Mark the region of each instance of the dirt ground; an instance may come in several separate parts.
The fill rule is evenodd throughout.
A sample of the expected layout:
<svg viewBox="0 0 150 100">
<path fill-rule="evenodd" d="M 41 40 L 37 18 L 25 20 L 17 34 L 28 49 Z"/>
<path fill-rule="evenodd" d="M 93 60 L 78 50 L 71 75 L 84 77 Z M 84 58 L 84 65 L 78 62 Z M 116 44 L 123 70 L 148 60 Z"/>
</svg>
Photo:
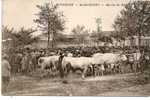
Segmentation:
<svg viewBox="0 0 150 100">
<path fill-rule="evenodd" d="M 118 75 L 98 77 L 87 77 L 85 80 L 81 79 L 79 75 L 69 75 L 65 80 L 69 81 L 65 85 L 60 78 L 38 78 L 26 76 L 21 76 L 19 75 L 13 78 L 12 78 L 7 90 L 7 93 L 6 93 L 2 95 L 17 96 L 30 96 L 28 95 L 35 96 L 150 96 L 150 83 L 144 84 L 143 85 L 137 84 L 136 86 L 134 82 L 135 76 L 134 74 L 122 74 Z"/>
</svg>

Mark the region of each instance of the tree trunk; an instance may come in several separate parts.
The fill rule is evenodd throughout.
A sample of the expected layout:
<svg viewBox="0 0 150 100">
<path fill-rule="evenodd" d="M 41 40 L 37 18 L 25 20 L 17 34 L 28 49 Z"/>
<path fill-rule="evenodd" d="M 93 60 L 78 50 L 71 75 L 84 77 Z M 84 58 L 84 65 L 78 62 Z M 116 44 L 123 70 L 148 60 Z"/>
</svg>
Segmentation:
<svg viewBox="0 0 150 100">
<path fill-rule="evenodd" d="M 133 38 L 131 37 L 130 39 L 131 43 L 130 47 L 131 45 L 131 49 L 132 49 L 134 44 L 133 42 Z"/>
<path fill-rule="evenodd" d="M 47 49 L 49 49 L 50 41 L 50 23 L 48 21 L 48 38 Z"/>
<path fill-rule="evenodd" d="M 52 39 L 51 43 L 51 47 L 53 50 L 54 46 L 54 31 L 52 31 L 51 38 Z"/>
<path fill-rule="evenodd" d="M 140 51 L 141 43 L 141 34 L 139 32 L 138 37 L 138 48 Z"/>
<path fill-rule="evenodd" d="M 51 46 L 52 50 L 54 47 L 54 39 L 52 37 Z"/>
<path fill-rule="evenodd" d="M 48 40 L 47 45 L 47 49 L 49 49 L 50 39 L 50 33 L 48 31 Z"/>
<path fill-rule="evenodd" d="M 123 52 L 125 49 L 125 40 L 123 40 Z"/>
</svg>

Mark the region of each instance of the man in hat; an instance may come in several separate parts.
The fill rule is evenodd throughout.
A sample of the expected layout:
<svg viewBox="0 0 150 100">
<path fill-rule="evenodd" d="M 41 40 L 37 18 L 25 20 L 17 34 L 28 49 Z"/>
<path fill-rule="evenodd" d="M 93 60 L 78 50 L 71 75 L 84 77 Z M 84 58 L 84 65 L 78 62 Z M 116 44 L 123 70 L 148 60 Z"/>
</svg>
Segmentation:
<svg viewBox="0 0 150 100">
<path fill-rule="evenodd" d="M 64 78 L 64 71 L 62 67 L 62 61 L 64 56 L 62 52 L 59 52 L 59 55 L 58 66 L 60 74 L 60 77 L 63 78 Z"/>
<path fill-rule="evenodd" d="M 6 90 L 10 80 L 10 78 L 11 72 L 10 74 L 11 70 L 11 67 L 7 59 L 8 59 L 8 55 L 4 54 L 3 56 L 2 54 L 2 93 L 6 92 Z"/>
<path fill-rule="evenodd" d="M 59 70 L 58 68 L 60 75 L 61 80 L 62 78 L 62 83 L 67 84 L 68 82 L 65 78 L 65 74 L 64 70 L 62 66 L 62 61 L 64 57 L 64 54 L 61 52 L 60 51 L 58 63 L 58 66 Z"/>
</svg>

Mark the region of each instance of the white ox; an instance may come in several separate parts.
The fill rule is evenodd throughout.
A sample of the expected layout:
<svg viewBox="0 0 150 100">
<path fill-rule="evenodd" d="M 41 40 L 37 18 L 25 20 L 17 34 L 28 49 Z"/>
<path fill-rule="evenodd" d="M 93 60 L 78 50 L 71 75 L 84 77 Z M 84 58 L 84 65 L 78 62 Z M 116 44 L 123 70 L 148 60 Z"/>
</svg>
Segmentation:
<svg viewBox="0 0 150 100">
<path fill-rule="evenodd" d="M 40 57 L 38 60 L 38 64 L 41 68 L 42 70 L 49 66 L 53 66 L 56 67 L 55 64 L 57 60 L 58 62 L 59 56 L 50 56 L 48 57 Z"/>
<path fill-rule="evenodd" d="M 108 69 L 104 69 L 107 70 L 111 71 L 111 74 L 114 69 L 116 64 L 117 67 L 118 65 L 119 64 L 123 61 L 127 61 L 127 59 L 126 55 L 122 54 L 107 53 L 101 54 L 103 53 L 97 53 L 92 56 L 93 59 L 92 64 L 99 65 L 97 64 L 101 64 L 101 65 L 105 63 L 106 64 L 108 65 Z M 121 68 L 119 66 L 118 71 L 121 72 Z"/>
<path fill-rule="evenodd" d="M 114 64 L 121 61 L 126 61 L 127 59 L 127 57 L 125 55 L 121 54 L 105 53 L 103 54 L 101 53 L 97 53 L 92 56 L 93 58 L 93 64 L 102 64 L 106 63 L 110 64 Z"/>
<path fill-rule="evenodd" d="M 70 64 L 73 69 L 78 69 L 78 68 L 83 70 L 82 74 L 82 78 L 84 78 L 87 71 L 88 67 L 91 67 L 92 62 L 92 58 L 90 57 L 64 57 L 62 62 L 62 66 L 65 67 L 68 65 L 66 64 Z"/>
</svg>

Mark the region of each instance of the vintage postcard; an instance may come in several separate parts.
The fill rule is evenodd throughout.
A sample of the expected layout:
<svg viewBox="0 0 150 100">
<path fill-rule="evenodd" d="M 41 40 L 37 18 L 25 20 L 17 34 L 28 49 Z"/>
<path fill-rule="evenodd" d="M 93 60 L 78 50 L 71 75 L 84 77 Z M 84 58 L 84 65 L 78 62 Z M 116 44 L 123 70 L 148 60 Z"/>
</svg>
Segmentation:
<svg viewBox="0 0 150 100">
<path fill-rule="evenodd" d="M 145 97 L 150 96 L 150 0 L 2 0 L 2 38 L 1 42 L 2 46 L 1 73 L 1 95 L 6 96 L 88 96 L 111 97 L 133 97 L 140 96 Z"/>
</svg>

